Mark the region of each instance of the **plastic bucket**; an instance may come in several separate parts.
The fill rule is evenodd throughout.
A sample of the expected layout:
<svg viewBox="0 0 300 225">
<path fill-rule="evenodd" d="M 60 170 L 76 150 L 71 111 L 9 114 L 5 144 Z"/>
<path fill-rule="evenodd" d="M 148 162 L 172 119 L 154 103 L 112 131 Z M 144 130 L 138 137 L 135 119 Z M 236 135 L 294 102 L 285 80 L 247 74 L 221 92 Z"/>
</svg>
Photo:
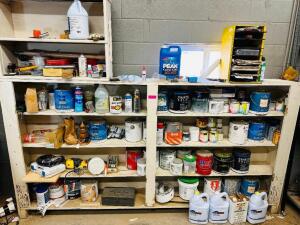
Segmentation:
<svg viewBox="0 0 300 225">
<path fill-rule="evenodd" d="M 199 180 L 196 178 L 180 178 L 178 179 L 179 187 L 179 195 L 182 199 L 186 200 L 190 200 L 193 195 L 194 195 L 194 191 L 197 190 L 197 186 L 199 185 Z"/>
</svg>

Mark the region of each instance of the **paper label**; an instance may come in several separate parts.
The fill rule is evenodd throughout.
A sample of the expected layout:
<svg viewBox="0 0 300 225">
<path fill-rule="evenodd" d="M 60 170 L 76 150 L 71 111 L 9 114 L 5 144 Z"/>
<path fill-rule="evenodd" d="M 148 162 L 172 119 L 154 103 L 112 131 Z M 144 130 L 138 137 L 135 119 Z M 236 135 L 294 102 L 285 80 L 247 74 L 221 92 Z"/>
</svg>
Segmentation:
<svg viewBox="0 0 300 225">
<path fill-rule="evenodd" d="M 268 101 L 270 100 L 266 99 L 261 99 L 260 102 L 260 107 L 267 107 L 268 105 Z"/>
</svg>

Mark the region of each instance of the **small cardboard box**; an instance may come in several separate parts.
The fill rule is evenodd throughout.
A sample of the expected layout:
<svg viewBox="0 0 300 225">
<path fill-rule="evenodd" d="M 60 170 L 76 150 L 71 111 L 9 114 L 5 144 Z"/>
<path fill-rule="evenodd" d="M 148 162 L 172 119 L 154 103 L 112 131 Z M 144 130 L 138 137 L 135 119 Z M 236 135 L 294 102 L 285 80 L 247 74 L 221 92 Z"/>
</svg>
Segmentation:
<svg viewBox="0 0 300 225">
<path fill-rule="evenodd" d="M 247 221 L 246 220 L 248 208 L 249 199 L 246 196 L 242 195 L 238 194 L 240 195 L 231 195 L 230 197 L 230 201 L 229 214 L 228 219 L 231 224 L 243 223 Z"/>
</svg>

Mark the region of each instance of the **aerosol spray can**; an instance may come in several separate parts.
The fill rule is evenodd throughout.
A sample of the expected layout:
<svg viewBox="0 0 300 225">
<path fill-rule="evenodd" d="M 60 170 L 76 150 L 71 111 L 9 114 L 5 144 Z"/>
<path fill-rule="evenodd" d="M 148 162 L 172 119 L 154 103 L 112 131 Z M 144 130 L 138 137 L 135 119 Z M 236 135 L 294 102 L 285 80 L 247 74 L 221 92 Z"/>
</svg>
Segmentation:
<svg viewBox="0 0 300 225">
<path fill-rule="evenodd" d="M 78 87 L 76 87 L 74 92 L 75 106 L 75 112 L 83 112 L 83 93 L 82 88 Z"/>
<path fill-rule="evenodd" d="M 87 60 L 86 58 L 82 53 L 78 59 L 79 76 L 80 77 L 87 77 Z"/>
<path fill-rule="evenodd" d="M 133 102 L 133 110 L 135 113 L 139 113 L 141 109 L 141 96 L 140 91 L 139 89 L 135 89 L 134 93 Z"/>
<path fill-rule="evenodd" d="M 132 111 L 132 95 L 130 93 L 126 93 L 124 97 L 124 111 L 127 113 L 131 113 Z"/>
</svg>

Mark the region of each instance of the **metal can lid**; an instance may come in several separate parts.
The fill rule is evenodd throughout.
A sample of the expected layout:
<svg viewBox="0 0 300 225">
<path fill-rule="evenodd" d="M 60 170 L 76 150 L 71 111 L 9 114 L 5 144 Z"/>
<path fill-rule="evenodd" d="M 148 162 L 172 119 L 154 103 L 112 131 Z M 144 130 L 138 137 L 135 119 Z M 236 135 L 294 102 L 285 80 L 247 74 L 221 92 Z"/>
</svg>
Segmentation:
<svg viewBox="0 0 300 225">
<path fill-rule="evenodd" d="M 213 153 L 208 150 L 198 150 L 197 153 L 198 156 L 208 157 L 213 156 Z"/>
</svg>

